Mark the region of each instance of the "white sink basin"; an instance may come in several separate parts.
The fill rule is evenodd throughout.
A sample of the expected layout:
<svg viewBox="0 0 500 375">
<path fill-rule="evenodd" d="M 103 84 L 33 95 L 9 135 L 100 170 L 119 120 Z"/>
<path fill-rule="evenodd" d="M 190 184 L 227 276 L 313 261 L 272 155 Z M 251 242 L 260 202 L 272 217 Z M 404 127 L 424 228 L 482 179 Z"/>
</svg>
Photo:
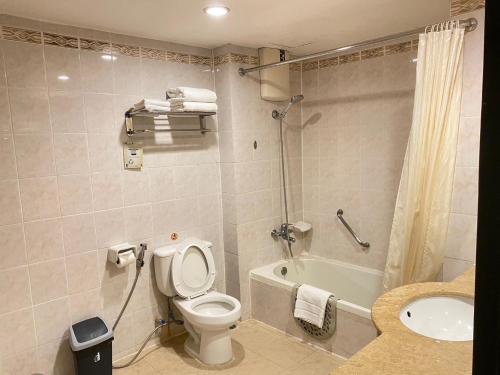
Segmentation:
<svg viewBox="0 0 500 375">
<path fill-rule="evenodd" d="M 428 297 L 419 299 L 409 304 L 402 309 L 400 315 L 400 319 L 405 326 L 415 332 L 425 336 L 440 340 L 453 341 L 468 341 L 473 339 L 473 326 L 474 304 L 473 298 L 459 297 L 439 296 L 437 297 Z"/>
</svg>

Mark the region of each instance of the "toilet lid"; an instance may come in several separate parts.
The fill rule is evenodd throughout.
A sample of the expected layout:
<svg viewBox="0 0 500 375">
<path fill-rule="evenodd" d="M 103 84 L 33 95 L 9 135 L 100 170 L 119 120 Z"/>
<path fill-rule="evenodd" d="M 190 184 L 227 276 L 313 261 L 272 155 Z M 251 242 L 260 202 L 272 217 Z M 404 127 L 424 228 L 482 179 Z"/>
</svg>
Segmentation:
<svg viewBox="0 0 500 375">
<path fill-rule="evenodd" d="M 179 296 L 186 298 L 192 298 L 206 293 L 212 287 L 215 277 L 215 267 L 213 257 L 210 249 L 211 245 L 209 242 L 192 239 L 186 239 L 179 247 L 173 258 L 172 265 L 172 279 L 174 287 Z"/>
</svg>

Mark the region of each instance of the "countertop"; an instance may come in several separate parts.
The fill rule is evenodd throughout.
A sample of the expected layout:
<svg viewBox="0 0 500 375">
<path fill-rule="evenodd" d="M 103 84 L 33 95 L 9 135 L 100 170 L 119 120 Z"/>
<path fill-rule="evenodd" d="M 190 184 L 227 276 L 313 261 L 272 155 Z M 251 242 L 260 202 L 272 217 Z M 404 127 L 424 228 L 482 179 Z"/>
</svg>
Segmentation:
<svg viewBox="0 0 500 375">
<path fill-rule="evenodd" d="M 472 370 L 472 341 L 460 342 L 441 341 L 423 336 L 411 331 L 403 325 L 399 319 L 400 310 L 409 303 L 421 297 L 437 295 L 452 295 L 474 297 L 475 266 L 451 282 L 443 283 L 425 283 L 413 284 L 397 288 L 379 297 L 372 308 L 372 320 L 381 334 L 373 341 L 332 373 L 336 375 L 372 375 L 377 374 L 392 375 L 414 375 L 430 374 L 434 375 L 471 374 Z"/>
</svg>

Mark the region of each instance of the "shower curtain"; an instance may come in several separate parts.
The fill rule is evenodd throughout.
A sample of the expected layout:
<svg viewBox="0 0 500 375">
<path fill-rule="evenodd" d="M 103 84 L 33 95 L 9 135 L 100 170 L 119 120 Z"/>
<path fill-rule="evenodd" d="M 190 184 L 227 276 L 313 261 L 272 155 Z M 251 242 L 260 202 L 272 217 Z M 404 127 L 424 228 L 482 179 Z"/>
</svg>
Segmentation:
<svg viewBox="0 0 500 375">
<path fill-rule="evenodd" d="M 411 283 L 435 280 L 441 269 L 444 260 L 452 191 L 461 104 L 463 59 L 463 46 L 464 30 L 459 27 L 458 23 L 450 21 L 433 27 L 419 37 L 419 44 L 413 118 L 397 198 L 384 277 L 384 290 Z"/>
</svg>

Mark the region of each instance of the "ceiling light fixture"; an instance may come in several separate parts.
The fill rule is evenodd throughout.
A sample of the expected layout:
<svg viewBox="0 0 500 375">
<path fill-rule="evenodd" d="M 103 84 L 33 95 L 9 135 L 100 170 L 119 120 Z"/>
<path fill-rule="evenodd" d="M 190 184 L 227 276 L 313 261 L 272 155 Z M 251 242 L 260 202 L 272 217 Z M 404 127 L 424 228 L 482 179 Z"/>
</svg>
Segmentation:
<svg viewBox="0 0 500 375">
<path fill-rule="evenodd" d="M 60 75 L 56 78 L 58 78 L 58 80 L 65 81 L 69 80 L 69 76 L 62 74 L 64 75 Z"/>
<path fill-rule="evenodd" d="M 218 17 L 220 17 L 226 15 L 231 10 L 227 7 L 219 5 L 215 6 L 211 6 L 204 8 L 204 12 L 211 16 Z"/>
</svg>

